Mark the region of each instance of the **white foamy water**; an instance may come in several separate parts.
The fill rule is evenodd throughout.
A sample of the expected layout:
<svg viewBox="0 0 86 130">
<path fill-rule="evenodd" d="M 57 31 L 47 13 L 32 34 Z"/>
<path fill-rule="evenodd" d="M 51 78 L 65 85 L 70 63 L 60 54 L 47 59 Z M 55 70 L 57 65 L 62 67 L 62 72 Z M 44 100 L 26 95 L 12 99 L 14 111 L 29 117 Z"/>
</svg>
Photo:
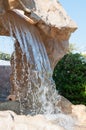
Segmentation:
<svg viewBox="0 0 86 130">
<path fill-rule="evenodd" d="M 24 16 L 21 17 L 20 13 L 19 12 L 15 10 L 15 11 L 8 12 L 4 18 L 3 22 L 7 20 L 7 23 L 5 25 L 7 29 L 10 29 L 10 34 L 12 35 L 14 34 L 20 45 L 23 55 L 22 55 L 22 59 L 23 70 L 21 71 L 24 71 L 24 60 L 23 56 L 24 54 L 26 56 L 27 62 L 27 67 L 29 62 L 30 66 L 29 68 L 28 66 L 28 83 L 26 87 L 27 87 L 27 94 L 26 92 L 27 97 L 24 99 L 27 100 L 28 105 L 31 103 L 32 106 L 30 112 L 31 113 L 35 114 L 40 113 L 58 113 L 58 111 L 60 111 L 56 106 L 55 108 L 55 103 L 56 103 L 59 97 L 59 96 L 55 88 L 55 84 L 53 80 L 52 79 L 52 70 L 50 64 L 45 47 L 41 37 L 40 34 L 35 26 L 26 21 Z M 15 86 L 18 87 L 15 89 L 19 90 L 17 78 L 16 64 L 16 53 L 14 56 L 14 77 Z M 20 94 L 17 90 L 17 95 L 19 98 L 20 103 L 21 101 L 21 92 Z M 21 88 L 22 90 L 22 85 Z M 23 103 L 24 105 L 24 100 Z M 34 90 L 33 88 L 34 86 Z"/>
<path fill-rule="evenodd" d="M 46 119 L 51 122 L 53 122 L 53 124 L 57 125 L 57 124 L 63 128 L 65 128 L 65 130 L 73 130 L 73 126 L 76 124 L 76 120 L 74 120 L 71 116 L 60 113 L 61 114 L 55 114 L 45 115 Z"/>
</svg>

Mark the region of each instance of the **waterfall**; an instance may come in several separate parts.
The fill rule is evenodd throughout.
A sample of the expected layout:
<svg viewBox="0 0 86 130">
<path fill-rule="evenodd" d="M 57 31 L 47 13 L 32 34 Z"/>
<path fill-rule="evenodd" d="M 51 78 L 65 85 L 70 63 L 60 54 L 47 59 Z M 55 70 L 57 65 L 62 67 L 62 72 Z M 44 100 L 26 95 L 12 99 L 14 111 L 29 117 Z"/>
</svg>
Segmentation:
<svg viewBox="0 0 86 130">
<path fill-rule="evenodd" d="M 25 54 L 27 62 L 28 80 L 26 87 L 25 85 L 26 89 L 25 96 L 23 96 L 22 87 L 23 86 L 19 86 L 19 81 L 16 79 L 18 78 L 17 76 L 16 63 L 17 65 L 16 60 L 17 54 L 14 55 L 15 58 L 13 59 L 15 60 L 14 65 L 14 80 L 16 88 L 16 90 L 17 90 L 15 94 L 17 94 L 18 100 L 20 103 L 20 108 L 22 112 L 23 113 L 27 108 L 27 113 L 34 114 L 42 113 L 43 114 L 52 114 L 57 113 L 60 111 L 56 104 L 59 99 L 59 96 L 55 88 L 55 84 L 52 78 L 52 71 L 48 57 L 43 41 L 39 32 L 36 26 L 31 24 L 27 21 L 25 16 L 22 16 L 19 12 L 14 10 L 15 11 L 8 11 L 5 16 L 4 14 L 3 21 L 5 26 L 9 31 L 10 29 L 10 35 L 15 37 L 17 40 L 19 44 L 20 48 L 22 52 L 22 58 L 21 58 L 23 69 L 21 70 L 24 74 L 25 70 L 24 56 Z M 24 75 L 22 73 L 22 78 L 21 82 L 25 82 L 22 80 L 24 79 Z M 28 65 L 29 62 L 29 67 Z M 5 22 L 6 20 L 6 24 Z"/>
</svg>

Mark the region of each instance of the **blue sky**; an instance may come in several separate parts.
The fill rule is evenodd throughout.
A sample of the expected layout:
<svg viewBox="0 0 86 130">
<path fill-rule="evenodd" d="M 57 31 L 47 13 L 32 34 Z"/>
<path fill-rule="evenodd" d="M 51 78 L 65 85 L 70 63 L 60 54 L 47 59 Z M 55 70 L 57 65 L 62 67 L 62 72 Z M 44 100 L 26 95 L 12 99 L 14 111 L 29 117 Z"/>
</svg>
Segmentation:
<svg viewBox="0 0 86 130">
<path fill-rule="evenodd" d="M 72 34 L 70 39 L 70 43 L 74 43 L 76 46 L 80 51 L 85 51 L 86 53 L 86 38 L 85 40 L 86 36 L 86 0 L 59 0 L 59 1 L 63 6 L 69 16 L 76 22 L 78 27 L 77 31 L 76 31 Z"/>
<path fill-rule="evenodd" d="M 0 36 L 0 51 L 5 53 L 12 54 L 12 53 L 14 49 L 14 44 L 12 43 L 14 43 L 12 38 L 10 37 Z"/>
<path fill-rule="evenodd" d="M 63 7 L 66 11 L 69 16 L 76 22 L 78 27 L 77 31 L 76 31 L 71 35 L 70 39 L 70 43 L 74 43 L 75 44 L 77 49 L 81 51 L 85 51 L 86 53 L 86 38 L 85 40 L 86 34 L 86 0 L 59 0 L 59 1 L 63 6 Z M 13 45 L 11 40 L 8 38 L 8 41 L 10 41 L 8 44 L 6 39 L 5 43 L 2 39 L 2 41 L 0 41 L 0 51 L 3 51 L 8 53 L 12 53 L 13 49 Z"/>
</svg>

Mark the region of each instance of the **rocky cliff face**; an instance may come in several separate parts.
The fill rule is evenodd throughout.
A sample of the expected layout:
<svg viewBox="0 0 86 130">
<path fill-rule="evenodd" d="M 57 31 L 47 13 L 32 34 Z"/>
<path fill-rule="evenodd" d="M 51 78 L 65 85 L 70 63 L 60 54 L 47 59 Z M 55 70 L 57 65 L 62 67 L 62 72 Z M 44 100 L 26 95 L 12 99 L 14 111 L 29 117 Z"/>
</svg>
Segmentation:
<svg viewBox="0 0 86 130">
<path fill-rule="evenodd" d="M 15 51 L 12 56 L 11 63 L 12 69 L 11 82 L 12 86 L 11 93 L 13 95 L 15 95 L 16 99 L 20 102 L 20 106 L 22 111 L 27 113 L 26 110 L 30 109 L 30 114 L 32 110 L 33 112 L 32 114 L 41 112 L 39 113 L 44 113 L 45 109 L 51 113 L 58 111 L 56 107 L 55 108 L 55 103 L 58 99 L 57 98 L 58 96 L 56 92 L 54 83 L 52 80 L 52 72 L 51 72 L 54 68 L 56 64 L 63 56 L 66 52 L 68 48 L 68 41 L 71 34 L 73 32 L 77 29 L 76 24 L 71 20 L 62 7 L 58 1 L 54 0 L 53 1 L 49 0 L 31 0 L 20 0 L 16 1 L 12 0 L 9 0 L 9 4 L 10 10 L 5 9 L 4 8 L 5 12 L 1 17 L 2 21 L 3 21 L 5 26 L 9 31 L 12 36 L 12 32 L 16 40 L 15 47 Z M 22 13 L 15 9 L 22 9 L 23 11 Z M 21 105 L 22 102 L 22 107 Z"/>
</svg>

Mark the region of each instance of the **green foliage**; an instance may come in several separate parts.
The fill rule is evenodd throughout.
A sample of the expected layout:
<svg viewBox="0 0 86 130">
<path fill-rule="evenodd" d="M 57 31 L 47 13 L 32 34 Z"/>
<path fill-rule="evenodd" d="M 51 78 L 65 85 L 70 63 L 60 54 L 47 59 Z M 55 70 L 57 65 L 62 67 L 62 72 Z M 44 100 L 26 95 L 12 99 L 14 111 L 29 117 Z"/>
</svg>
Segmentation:
<svg viewBox="0 0 86 130">
<path fill-rule="evenodd" d="M 59 61 L 54 70 L 53 79 L 54 79 L 56 84 L 56 88 L 61 95 L 62 95 L 71 101 L 72 103 L 77 104 L 81 104 L 81 103 L 86 105 L 86 59 L 84 57 L 77 53 L 78 54 L 74 54 L 70 53 L 66 55 Z"/>
<path fill-rule="evenodd" d="M 10 54 L 8 54 L 0 52 L 0 60 L 4 60 L 9 61 L 11 58 Z"/>
</svg>

